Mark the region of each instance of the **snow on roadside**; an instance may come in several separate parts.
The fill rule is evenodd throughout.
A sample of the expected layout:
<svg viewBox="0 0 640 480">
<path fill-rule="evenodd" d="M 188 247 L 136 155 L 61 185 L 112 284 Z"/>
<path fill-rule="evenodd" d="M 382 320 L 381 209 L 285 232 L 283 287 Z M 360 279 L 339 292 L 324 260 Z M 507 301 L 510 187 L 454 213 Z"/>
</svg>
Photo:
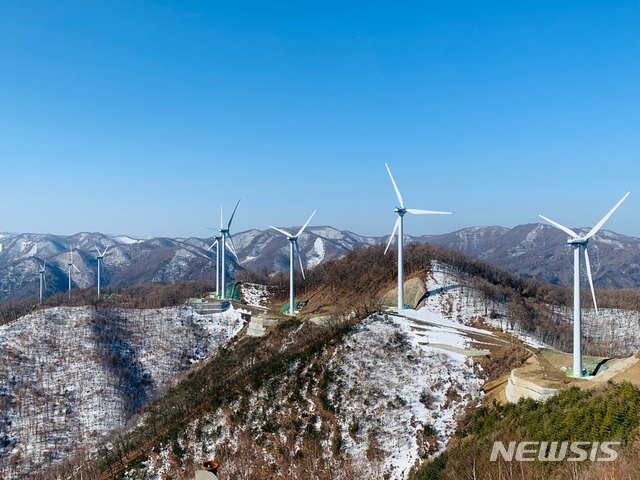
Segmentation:
<svg viewBox="0 0 640 480">
<path fill-rule="evenodd" d="M 399 313 L 411 319 L 429 323 L 441 327 L 444 331 L 451 330 L 459 332 L 483 334 L 484 335 L 492 335 L 489 331 L 473 327 L 467 326 L 465 324 L 448 319 L 440 312 L 434 311 L 427 306 L 416 310 L 409 309 L 400 311 Z"/>
</svg>

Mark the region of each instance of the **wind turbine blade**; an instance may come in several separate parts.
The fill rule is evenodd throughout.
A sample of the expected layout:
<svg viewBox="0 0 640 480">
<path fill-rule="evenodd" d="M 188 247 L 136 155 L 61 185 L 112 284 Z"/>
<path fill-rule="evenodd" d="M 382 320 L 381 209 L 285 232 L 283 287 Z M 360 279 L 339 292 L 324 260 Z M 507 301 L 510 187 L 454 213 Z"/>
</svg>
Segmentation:
<svg viewBox="0 0 640 480">
<path fill-rule="evenodd" d="M 109 248 L 109 246 L 107 245 L 104 250 L 102 254 L 103 258 L 105 256 Z"/>
<path fill-rule="evenodd" d="M 398 199 L 400 203 L 400 207 L 404 209 L 404 203 L 400 192 L 395 181 L 389 168 L 387 164 L 385 162 L 385 165 L 394 188 Z"/>
<path fill-rule="evenodd" d="M 223 207 L 221 203 L 220 208 L 220 230 L 222 230 L 224 228 L 223 223 Z"/>
<path fill-rule="evenodd" d="M 611 216 L 615 211 L 624 201 L 630 194 L 628 191 L 617 204 L 593 227 L 584 238 L 588 239 L 595 235 L 604 224 Z"/>
<path fill-rule="evenodd" d="M 402 218 L 398 217 L 395 224 L 394 228 L 391 234 L 387 245 L 385 249 L 384 254 L 386 255 L 387 252 L 392 242 L 395 237 L 396 231 L 398 230 L 400 223 L 401 219 Z"/>
<path fill-rule="evenodd" d="M 226 244 L 227 248 L 229 249 L 236 259 L 239 265 L 240 263 L 240 261 L 236 253 L 235 247 L 232 236 L 228 234 L 228 238 L 230 242 L 229 244 Z"/>
<path fill-rule="evenodd" d="M 207 248 L 208 251 L 212 251 L 210 250 L 219 243 L 217 239 Z"/>
<path fill-rule="evenodd" d="M 542 215 L 539 215 L 540 217 L 551 224 L 569 235 L 574 238 L 579 238 L 579 235 L 575 232 L 567 227 L 564 226 Z"/>
<path fill-rule="evenodd" d="M 306 280 L 305 276 L 304 271 L 301 253 L 299 247 L 297 239 L 295 242 L 294 240 L 295 250 L 295 251 L 297 254 L 301 270 L 302 275 L 304 280 Z"/>
<path fill-rule="evenodd" d="M 596 312 L 597 313 L 598 313 L 598 309 L 596 299 L 591 270 L 589 255 L 586 246 L 584 249 L 584 253 L 586 269 L 588 279 L 593 299 L 594 305 Z"/>
<path fill-rule="evenodd" d="M 315 214 L 317 210 L 314 210 L 308 219 L 305 223 L 296 234 L 295 236 L 298 237 L 301 235 L 304 230 L 308 225 Z"/>
<path fill-rule="evenodd" d="M 200 256 L 208 260 L 209 261 L 213 262 L 214 260 L 211 258 L 201 253 L 196 251 L 197 252 L 193 252 Z"/>
<path fill-rule="evenodd" d="M 227 229 L 230 229 L 233 219 L 237 209 L 240 202 L 240 200 L 239 199 L 235 207 L 228 223 Z"/>
<path fill-rule="evenodd" d="M 419 209 L 406 209 L 406 212 L 410 214 L 423 215 L 427 215 L 431 214 L 438 215 L 447 215 L 452 214 L 452 212 L 440 211 L 423 210 Z"/>
<path fill-rule="evenodd" d="M 292 236 L 292 235 L 285 231 L 279 228 L 269 225 L 268 227 L 277 231 L 283 234 L 288 237 L 288 238 Z"/>
<path fill-rule="evenodd" d="M 98 245 L 94 245 L 95 250 L 97 251 L 99 257 L 101 254 L 101 253 L 97 246 Z"/>
<path fill-rule="evenodd" d="M 74 265 L 76 264 L 72 264 L 72 266 L 79 274 L 80 270 Z"/>
</svg>

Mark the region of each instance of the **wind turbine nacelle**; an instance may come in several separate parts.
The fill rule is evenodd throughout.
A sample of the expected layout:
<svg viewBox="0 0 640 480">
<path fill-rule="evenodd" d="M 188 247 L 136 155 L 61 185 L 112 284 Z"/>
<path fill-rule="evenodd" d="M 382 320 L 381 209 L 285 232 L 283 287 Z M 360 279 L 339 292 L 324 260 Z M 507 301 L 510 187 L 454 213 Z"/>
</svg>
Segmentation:
<svg viewBox="0 0 640 480">
<path fill-rule="evenodd" d="M 578 238 L 570 238 L 567 240 L 567 244 L 572 245 L 587 245 L 588 241 L 588 239 Z"/>
</svg>

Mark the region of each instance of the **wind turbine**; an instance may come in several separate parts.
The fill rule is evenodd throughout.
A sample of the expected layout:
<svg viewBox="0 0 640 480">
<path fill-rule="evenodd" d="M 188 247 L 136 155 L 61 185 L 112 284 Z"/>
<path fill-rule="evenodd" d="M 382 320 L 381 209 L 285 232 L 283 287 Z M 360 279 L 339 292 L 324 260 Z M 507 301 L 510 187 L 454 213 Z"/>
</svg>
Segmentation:
<svg viewBox="0 0 640 480">
<path fill-rule="evenodd" d="M 73 268 L 78 272 L 80 271 L 79 270 L 75 265 L 73 262 L 73 248 L 74 247 L 70 246 L 70 260 L 68 264 L 68 277 L 69 279 L 68 294 L 69 301 L 71 297 L 72 277 L 72 268 Z"/>
<path fill-rule="evenodd" d="M 294 255 L 297 254 L 299 261 L 303 279 L 305 278 L 302 260 L 298 243 L 298 239 L 308 225 L 315 214 L 317 210 L 314 210 L 306 222 L 294 236 L 282 229 L 269 225 L 269 227 L 285 235 L 289 241 L 290 245 L 289 246 L 290 260 L 289 264 L 290 270 L 290 290 L 289 315 L 293 316 L 295 315 L 294 296 Z"/>
<path fill-rule="evenodd" d="M 40 306 L 42 304 L 43 298 L 44 289 L 46 289 L 46 279 L 45 275 L 46 265 L 46 261 L 43 261 L 41 268 L 39 270 L 39 284 L 40 282 L 39 291 L 39 302 Z"/>
<path fill-rule="evenodd" d="M 220 279 L 220 249 L 222 236 L 214 236 L 214 241 L 207 249 L 209 252 L 215 245 L 216 249 L 216 275 L 215 279 L 216 295 L 218 298 L 220 295 L 219 287 Z"/>
<path fill-rule="evenodd" d="M 109 246 L 105 247 L 104 251 L 100 253 L 100 251 L 96 245 L 94 245 L 94 247 L 97 252 L 97 288 L 98 300 L 100 299 L 101 291 L 101 265 L 104 257 L 108 250 Z"/>
<path fill-rule="evenodd" d="M 413 209 L 405 208 L 403 199 L 395 181 L 387 164 L 385 163 L 386 168 L 397 196 L 400 206 L 394 209 L 398 216 L 384 253 L 386 253 L 393 240 L 396 231 L 398 231 L 398 311 L 404 308 L 404 290 L 403 267 L 403 218 L 406 213 L 417 215 L 429 215 L 433 214 L 438 215 L 451 214 L 452 212 Z"/>
<path fill-rule="evenodd" d="M 227 247 L 235 257 L 238 263 L 240 262 L 237 256 L 230 231 L 231 224 L 239 204 L 240 200 L 238 201 L 226 227 L 224 227 L 223 214 L 223 209 L 221 204 L 220 233 L 222 234 L 221 239 L 222 244 L 220 245 L 221 251 L 221 272 L 220 276 L 221 280 L 221 298 L 226 299 L 225 270 L 225 251 Z M 228 238 L 230 243 L 228 247 L 226 242 Z"/>
<path fill-rule="evenodd" d="M 580 236 L 574 231 L 542 215 L 540 217 L 558 229 L 566 233 L 571 237 L 566 242 L 574 248 L 574 324 L 573 347 L 573 377 L 582 377 L 582 343 L 581 320 L 580 276 L 580 253 L 583 252 L 585 261 L 586 271 L 593 299 L 596 315 L 598 311 L 587 246 L 589 239 L 594 236 L 629 195 L 628 191 L 617 204 L 584 236 Z"/>
</svg>

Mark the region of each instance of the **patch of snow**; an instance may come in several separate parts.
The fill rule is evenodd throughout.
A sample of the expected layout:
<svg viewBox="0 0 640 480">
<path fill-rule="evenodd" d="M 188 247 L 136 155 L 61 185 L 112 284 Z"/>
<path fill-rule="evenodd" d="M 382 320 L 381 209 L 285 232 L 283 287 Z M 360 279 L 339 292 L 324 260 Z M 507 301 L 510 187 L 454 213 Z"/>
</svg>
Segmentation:
<svg viewBox="0 0 640 480">
<path fill-rule="evenodd" d="M 306 264 L 308 268 L 313 268 L 315 267 L 324 260 L 326 251 L 323 239 L 319 238 L 316 238 L 313 244 L 313 248 L 311 252 L 307 255 Z"/>
<path fill-rule="evenodd" d="M 241 297 L 247 305 L 259 307 L 264 307 L 266 306 L 271 295 L 267 287 L 268 286 L 251 283 L 242 283 L 240 286 L 240 293 Z"/>
<path fill-rule="evenodd" d="M 336 240 L 345 238 L 343 232 L 332 227 L 309 227 L 309 231 L 316 235 L 329 239 Z"/>
<path fill-rule="evenodd" d="M 110 238 L 114 241 L 118 243 L 126 245 L 130 245 L 144 242 L 144 240 L 138 239 L 125 235 L 118 235 L 116 236 L 111 236 Z"/>
</svg>

